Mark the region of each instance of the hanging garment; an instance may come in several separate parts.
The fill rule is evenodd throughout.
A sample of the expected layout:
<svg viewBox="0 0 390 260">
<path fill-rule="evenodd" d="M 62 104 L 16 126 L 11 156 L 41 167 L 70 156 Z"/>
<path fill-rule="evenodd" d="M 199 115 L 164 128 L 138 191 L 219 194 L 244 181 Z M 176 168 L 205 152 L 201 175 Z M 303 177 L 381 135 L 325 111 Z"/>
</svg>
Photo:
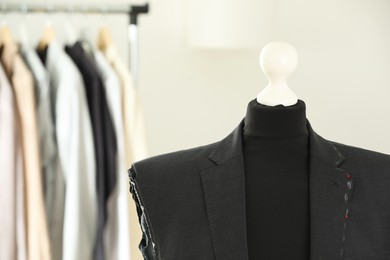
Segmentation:
<svg viewBox="0 0 390 260">
<path fill-rule="evenodd" d="M 37 119 L 40 145 L 41 167 L 46 213 L 49 233 L 49 237 L 51 242 L 52 260 L 62 259 L 62 246 L 64 209 L 65 197 L 65 180 L 59 164 L 58 150 L 56 140 L 54 124 L 54 107 L 52 103 L 52 97 L 49 85 L 49 79 L 45 68 L 34 49 L 27 45 L 23 45 L 21 51 L 25 61 L 33 75 L 35 84 Z"/>
<path fill-rule="evenodd" d="M 47 56 L 44 60 L 50 79 L 50 87 L 52 92 L 53 98 L 56 137 L 60 162 L 60 166 L 64 175 L 66 186 L 63 227 L 63 235 L 62 260 L 87 259 L 92 259 L 92 253 L 96 237 L 97 217 L 96 172 L 95 164 L 94 147 L 92 136 L 91 120 L 89 116 L 85 92 L 82 77 L 77 68 L 72 61 L 67 55 L 57 41 L 52 41 L 47 47 L 46 52 L 39 53 L 41 57 Z"/>
<path fill-rule="evenodd" d="M 109 45 L 103 52 L 105 56 L 119 77 L 122 87 L 123 98 L 122 99 L 125 129 L 126 159 L 126 164 L 129 165 L 133 162 L 146 158 L 148 156 L 148 152 L 146 140 L 146 135 L 144 119 L 141 102 L 138 93 L 137 93 L 133 84 L 133 79 L 125 64 L 123 62 L 114 45 Z"/>
<path fill-rule="evenodd" d="M 127 186 L 128 180 L 125 173 L 126 172 L 125 155 L 122 109 L 122 94 L 120 82 L 116 74 L 108 62 L 100 51 L 95 51 L 94 55 L 97 67 L 102 78 L 108 105 L 114 125 L 118 148 L 117 159 L 117 184 L 114 191 L 107 204 L 108 212 L 108 216 L 105 234 L 106 259 L 115 260 L 126 260 L 130 259 L 129 240 L 129 229 L 128 194 L 128 190 Z"/>
<path fill-rule="evenodd" d="M 108 47 L 102 50 L 103 53 L 119 77 L 122 89 L 122 104 L 123 118 L 125 133 L 125 141 L 126 163 L 127 168 L 135 161 L 146 158 L 148 153 L 146 139 L 146 134 L 142 108 L 141 103 L 133 84 L 133 80 L 131 75 L 118 53 L 114 45 L 109 45 Z M 139 228 L 137 217 L 135 214 L 129 214 L 130 230 L 130 248 L 131 260 L 141 260 L 142 256 L 139 251 L 137 238 L 141 236 L 141 232 Z M 131 197 L 131 195 L 128 191 L 127 195 L 129 212 L 133 212 L 135 207 L 134 202 Z M 129 184 L 127 184 L 127 190 L 130 189 Z"/>
<path fill-rule="evenodd" d="M 19 117 L 16 108 L 12 87 L 0 62 L 0 173 L 0 182 L 2 186 L 0 190 L 0 207 L 3 213 L 0 217 L 0 259 L 9 260 L 27 260 L 26 235 L 26 223 L 25 194 L 23 164 L 22 148 Z"/>
<path fill-rule="evenodd" d="M 145 259 L 157 259 L 248 260 L 246 224 L 244 167 L 242 149 L 242 129 L 245 123 L 243 118 L 239 125 L 223 140 L 206 145 L 152 157 L 133 164 L 129 171 L 132 195 L 137 204 L 137 213 L 143 233 L 139 245 Z M 325 259 L 329 260 L 342 259 L 354 260 L 363 259 L 377 260 L 382 259 L 390 259 L 390 207 L 388 202 L 390 198 L 390 155 L 364 149 L 324 139 L 314 131 L 307 119 L 309 133 L 310 159 L 310 259 L 315 260 Z"/>
<path fill-rule="evenodd" d="M 50 243 L 48 235 L 47 224 L 42 191 L 42 180 L 40 172 L 41 166 L 36 117 L 35 108 L 35 99 L 33 79 L 31 74 L 18 52 L 17 45 L 13 42 L 7 42 L 3 47 L 1 59 L 8 77 L 11 81 L 15 95 L 18 114 L 20 119 L 21 137 L 22 141 L 25 179 L 26 201 L 27 208 L 26 212 L 27 218 L 27 251 L 29 260 L 45 260 L 51 258 L 50 249 Z"/>
<path fill-rule="evenodd" d="M 116 160 L 117 146 L 114 128 L 108 107 L 105 93 L 100 76 L 93 62 L 85 53 L 80 42 L 76 42 L 73 46 L 65 46 L 65 50 L 77 66 L 83 77 L 87 99 L 92 125 L 93 135 L 95 147 L 95 155 L 97 159 L 97 176 L 96 183 L 98 199 L 98 219 L 97 240 L 94 251 L 94 260 L 104 259 L 104 247 L 103 234 L 107 217 L 107 202 L 115 187 L 116 183 L 116 168 L 117 170 Z"/>
</svg>

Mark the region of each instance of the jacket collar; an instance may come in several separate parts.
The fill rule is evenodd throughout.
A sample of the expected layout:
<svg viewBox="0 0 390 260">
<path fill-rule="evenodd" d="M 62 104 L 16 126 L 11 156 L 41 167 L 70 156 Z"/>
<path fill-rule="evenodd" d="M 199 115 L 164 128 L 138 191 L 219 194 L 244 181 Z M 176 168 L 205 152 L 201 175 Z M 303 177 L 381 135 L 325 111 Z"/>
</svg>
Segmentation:
<svg viewBox="0 0 390 260">
<path fill-rule="evenodd" d="M 215 144 L 208 157 L 215 165 L 200 172 L 215 255 L 217 260 L 236 259 L 248 260 L 248 254 L 246 232 L 245 187 L 244 171 L 242 147 L 242 131 L 244 124 L 244 117 L 237 127 L 225 138 Z M 307 119 L 307 127 L 309 132 L 310 164 L 310 259 L 341 259 L 344 248 L 347 219 L 344 218 L 349 201 L 345 198 L 351 196 L 351 185 L 347 185 L 347 171 L 340 167 L 342 162 L 346 159 L 332 143 L 319 135 L 313 130 L 309 121 Z"/>
</svg>

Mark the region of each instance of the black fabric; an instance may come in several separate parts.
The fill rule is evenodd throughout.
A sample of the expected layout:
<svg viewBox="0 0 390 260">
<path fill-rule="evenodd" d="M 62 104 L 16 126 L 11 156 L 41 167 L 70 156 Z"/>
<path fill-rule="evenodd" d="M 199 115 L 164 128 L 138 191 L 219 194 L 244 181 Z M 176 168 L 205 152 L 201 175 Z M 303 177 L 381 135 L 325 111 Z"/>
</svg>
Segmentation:
<svg viewBox="0 0 390 260">
<path fill-rule="evenodd" d="M 238 125 L 229 135 L 219 141 L 201 146 L 158 155 L 133 163 L 129 172 L 130 182 L 135 183 L 137 194 L 131 189 L 132 194 L 138 197 L 138 207 L 144 210 L 144 218 L 141 210 L 135 210 L 130 214 L 139 214 L 139 220 L 147 221 L 147 230 L 142 230 L 150 239 L 149 243 L 140 242 L 143 252 L 151 252 L 145 246 L 154 247 L 157 252 L 144 259 L 174 260 L 178 259 L 199 260 L 249 260 L 248 254 L 246 228 L 244 165 L 242 148 L 244 119 Z M 390 188 L 390 155 L 364 149 L 328 140 L 317 134 L 306 120 L 309 133 L 310 229 L 310 260 L 360 260 L 364 259 L 377 260 L 390 259 Z M 288 216 L 283 221 L 290 221 Z M 286 248 L 278 248 L 274 250 L 283 250 Z M 300 260 L 290 257 L 286 259 Z M 257 260 L 269 260 L 263 258 Z"/>
<path fill-rule="evenodd" d="M 297 104 L 286 107 L 282 105 L 274 106 L 268 106 L 260 104 L 254 99 L 248 104 L 243 131 L 243 151 L 245 178 L 246 222 L 249 260 L 264 259 L 298 259 L 302 260 L 309 259 L 310 226 L 309 197 L 309 164 L 308 130 L 306 124 L 305 102 L 298 100 Z"/>
<path fill-rule="evenodd" d="M 42 49 L 37 49 L 36 51 L 40 59 L 45 66 L 46 64 L 46 59 L 47 55 L 48 45 L 44 45 L 46 46 Z"/>
<path fill-rule="evenodd" d="M 91 120 L 93 133 L 93 137 L 95 149 L 96 166 L 97 174 L 96 183 L 98 199 L 98 223 L 97 238 L 94 250 L 94 260 L 100 260 L 104 259 L 103 233 L 107 217 L 107 201 L 115 186 L 116 182 L 116 175 L 117 169 L 116 160 L 117 146 L 113 123 L 109 111 L 103 84 L 97 69 L 94 64 L 85 53 L 79 41 L 72 46 L 66 46 L 65 50 L 72 59 L 80 71 L 83 77 Z"/>
<path fill-rule="evenodd" d="M 152 235 L 147 218 L 146 211 L 142 203 L 143 203 L 140 197 L 137 189 L 138 187 L 136 183 L 136 173 L 133 167 L 129 170 L 130 180 L 131 178 L 130 187 L 130 191 L 132 195 L 133 200 L 135 201 L 138 219 L 139 224 L 140 222 L 142 233 L 142 237 L 138 246 L 138 247 L 141 252 L 144 259 L 158 259 L 157 251 L 153 242 L 154 238 Z"/>
</svg>

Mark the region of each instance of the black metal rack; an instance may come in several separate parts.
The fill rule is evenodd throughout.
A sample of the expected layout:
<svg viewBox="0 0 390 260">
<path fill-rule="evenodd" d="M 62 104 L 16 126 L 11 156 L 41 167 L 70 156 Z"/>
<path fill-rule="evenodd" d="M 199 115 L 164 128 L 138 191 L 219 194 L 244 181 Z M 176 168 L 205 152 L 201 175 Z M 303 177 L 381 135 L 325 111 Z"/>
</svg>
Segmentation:
<svg viewBox="0 0 390 260">
<path fill-rule="evenodd" d="M 114 6 L 112 5 L 108 6 L 102 5 L 76 5 L 72 4 L 66 5 L 56 5 L 40 3 L 41 4 L 24 4 L 6 3 L 2 3 L 1 10 L 2 13 L 74 13 L 97 14 L 119 14 L 128 15 L 129 19 L 128 32 L 127 31 L 128 37 L 130 53 L 130 69 L 136 85 L 138 77 L 138 16 L 141 14 L 145 14 L 149 12 L 149 4 L 147 3 L 143 5 Z"/>
</svg>

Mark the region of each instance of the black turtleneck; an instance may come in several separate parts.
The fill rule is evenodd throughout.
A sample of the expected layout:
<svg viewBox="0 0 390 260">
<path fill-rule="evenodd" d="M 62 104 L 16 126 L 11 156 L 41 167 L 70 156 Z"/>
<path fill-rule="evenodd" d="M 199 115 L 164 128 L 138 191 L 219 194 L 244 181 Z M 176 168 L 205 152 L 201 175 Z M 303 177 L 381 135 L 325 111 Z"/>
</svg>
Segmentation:
<svg viewBox="0 0 390 260">
<path fill-rule="evenodd" d="M 245 174 L 246 196 L 246 212 L 249 259 L 254 260 L 263 259 L 276 260 L 280 259 L 303 260 L 309 259 L 310 247 L 309 174 L 309 163 L 308 130 L 306 126 L 306 105 L 301 99 L 294 105 L 286 107 L 282 105 L 268 106 L 260 104 L 254 99 L 248 104 L 243 133 L 243 153 Z"/>
</svg>

